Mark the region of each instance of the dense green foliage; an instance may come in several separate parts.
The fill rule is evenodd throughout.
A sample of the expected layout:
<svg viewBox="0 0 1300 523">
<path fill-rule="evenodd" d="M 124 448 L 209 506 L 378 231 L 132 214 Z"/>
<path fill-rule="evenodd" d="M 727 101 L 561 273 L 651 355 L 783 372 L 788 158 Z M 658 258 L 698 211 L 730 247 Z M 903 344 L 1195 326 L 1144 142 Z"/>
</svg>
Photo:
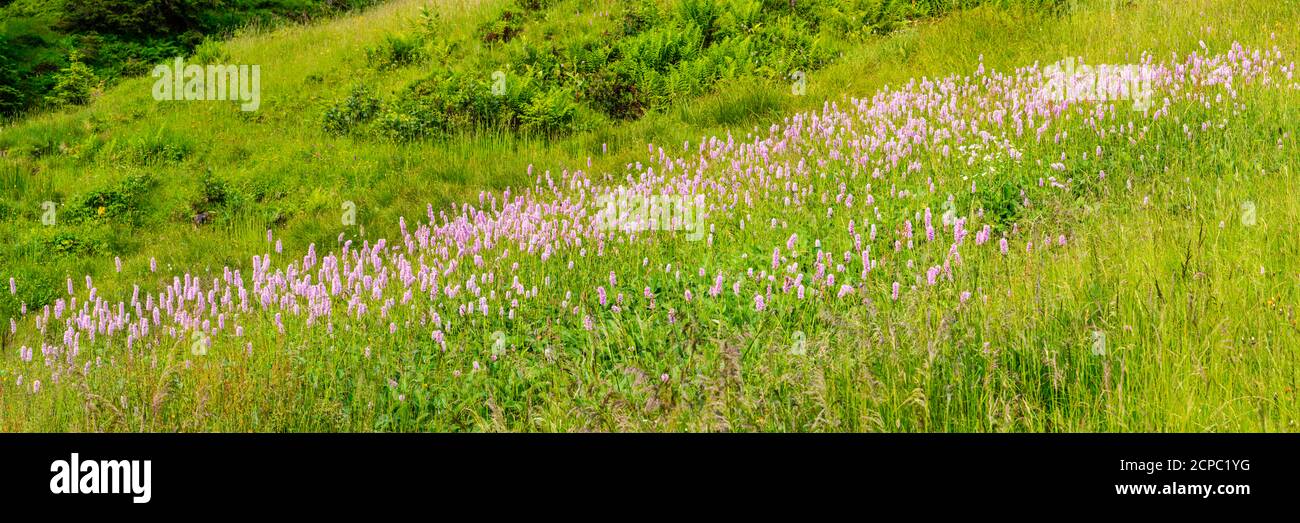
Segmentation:
<svg viewBox="0 0 1300 523">
<path fill-rule="evenodd" d="M 0 2 L 0 117 L 45 104 L 56 106 L 85 103 L 100 84 L 110 84 L 121 78 L 146 74 L 152 65 L 173 57 L 187 55 L 209 37 L 220 38 L 247 24 L 273 24 L 285 21 L 305 21 L 375 3 L 370 0 L 17 0 L 7 4 Z"/>
<path fill-rule="evenodd" d="M 846 0 L 632 0 L 626 2 L 514 0 L 497 9 L 471 33 L 448 33 L 428 9 L 412 27 L 389 35 L 367 52 L 370 67 L 380 70 L 413 65 L 433 71 L 409 82 L 389 99 L 380 99 L 363 86 L 324 111 L 324 128 L 331 133 L 369 135 L 404 140 L 443 135 L 469 128 L 552 134 L 599 127 L 609 120 L 629 120 L 712 91 L 721 83 L 756 79 L 794 84 L 811 72 L 821 69 L 864 38 L 887 34 L 912 21 L 990 2 L 1035 8 L 1066 6 L 1065 0 L 1008 2 L 983 0 L 942 1 Z M 358 104 L 376 110 L 356 111 Z"/>
</svg>

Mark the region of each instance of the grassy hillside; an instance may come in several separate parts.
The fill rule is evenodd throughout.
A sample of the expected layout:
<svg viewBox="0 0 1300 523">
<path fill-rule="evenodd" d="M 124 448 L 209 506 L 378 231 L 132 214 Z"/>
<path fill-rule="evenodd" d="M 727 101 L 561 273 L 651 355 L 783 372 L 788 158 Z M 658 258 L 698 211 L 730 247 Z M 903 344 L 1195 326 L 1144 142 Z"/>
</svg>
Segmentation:
<svg viewBox="0 0 1300 523">
<path fill-rule="evenodd" d="M 511 2 L 397 1 L 324 23 L 243 32 L 208 52 L 212 60 L 262 66 L 262 108 L 248 113 L 229 102 L 156 102 L 147 77 L 125 80 L 85 107 L 35 115 L 0 130 L 0 280 L 0 318 L 14 318 L 0 342 L 0 430 L 575 430 L 1288 431 L 1296 428 L 1297 327 L 1296 142 L 1297 3 L 1205 0 L 1080 3 L 990 2 L 948 12 L 944 2 L 911 2 L 883 29 L 821 35 L 829 55 L 806 70 L 802 95 L 784 71 L 744 67 L 703 82 L 681 59 L 628 75 L 646 96 L 630 116 L 580 94 L 600 68 L 563 80 L 535 70 L 510 72 L 539 87 L 496 109 L 526 115 L 534 98 L 575 104 L 564 128 L 532 128 L 462 110 L 445 79 L 471 75 L 466 93 L 490 89 L 494 68 L 538 63 L 518 56 L 554 36 L 569 43 L 625 26 L 627 5 L 576 1 L 545 2 L 507 43 L 491 38 Z M 1134 111 L 1130 100 L 1056 102 L 1045 97 L 1043 66 L 1073 56 L 1092 64 L 1145 64 L 1158 73 L 1152 110 Z M 702 199 L 707 232 L 602 230 L 596 198 L 620 186 L 628 193 Z M 329 123 L 361 85 L 385 113 L 344 129 Z M 807 29 L 830 15 L 782 11 L 778 1 L 755 19 Z M 439 124 L 413 136 L 386 132 L 404 115 Z M 855 5 L 854 28 L 880 3 L 801 2 L 802 6 Z M 680 89 L 647 87 L 675 73 L 698 82 Z M 636 34 L 608 46 L 627 56 Z M 682 14 L 681 2 L 660 2 L 663 12 Z M 450 120 L 419 111 L 450 106 Z"/>
<path fill-rule="evenodd" d="M 237 28 L 252 24 L 275 26 L 290 21 L 310 21 L 376 3 L 369 0 L 10 0 L 0 3 L 0 118 L 72 103 L 82 103 L 123 78 L 147 74 L 154 63 L 190 53 L 197 48 L 210 47 Z"/>
</svg>

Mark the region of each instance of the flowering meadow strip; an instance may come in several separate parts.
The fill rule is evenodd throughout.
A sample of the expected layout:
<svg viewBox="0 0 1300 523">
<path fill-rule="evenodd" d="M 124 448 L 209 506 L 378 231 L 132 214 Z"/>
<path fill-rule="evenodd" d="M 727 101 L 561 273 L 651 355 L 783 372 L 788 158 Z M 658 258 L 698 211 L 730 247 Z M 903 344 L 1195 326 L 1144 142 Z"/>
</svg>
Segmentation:
<svg viewBox="0 0 1300 523">
<path fill-rule="evenodd" d="M 194 359 L 226 347 L 246 355 L 286 337 L 310 341 L 349 332 L 382 347 L 384 338 L 425 340 L 429 351 L 472 350 L 496 359 L 499 329 L 523 331 L 542 322 L 590 332 L 625 315 L 656 323 L 705 322 L 723 313 L 780 315 L 797 308 L 877 304 L 952 296 L 960 307 L 998 299 L 993 290 L 962 276 L 966 259 L 981 255 L 1013 262 L 1070 246 L 1068 230 L 1030 233 L 1011 216 L 996 216 L 984 206 L 991 190 L 1014 188 L 1012 207 L 1027 208 L 1051 192 L 1082 193 L 1106 181 L 1104 171 L 1086 171 L 1095 160 L 1150 139 L 1152 126 L 1178 124 L 1187 139 L 1222 128 L 1241 108 L 1244 89 L 1300 89 L 1280 51 L 1233 47 L 1215 55 L 1205 49 L 1161 61 L 1145 55 L 1138 64 L 1150 80 L 1151 108 L 1138 113 L 1116 101 L 1057 96 L 1059 77 L 1034 64 L 1005 74 L 979 68 L 973 75 L 917 80 L 845 103 L 827 102 L 820 111 L 796 114 L 741 139 L 729 134 L 667 148 L 648 144 L 645 160 L 627 165 L 623 175 L 529 170 L 534 186 L 480 194 L 477 201 L 439 210 L 428 205 L 425 221 L 412 225 L 402 218 L 394 239 L 356 240 L 341 234 L 329 253 L 309 244 L 301 257 L 284 255 L 281 240 L 267 230 L 267 252 L 253 257 L 248 267 L 223 267 L 219 273 L 182 274 L 134 284 L 130 296 L 115 300 L 102 296 L 91 276 L 66 282 L 66 296 L 8 321 L 22 363 L 15 384 L 33 393 L 103 367 L 143 358 L 157 364 L 159 354 L 179 348 Z M 620 198 L 693 203 L 689 226 L 609 226 L 606 207 L 615 190 Z M 1215 118 L 1197 122 L 1178 120 L 1181 107 L 1198 107 Z M 1009 174 L 1029 170 L 1041 173 L 1035 184 Z M 1087 144 L 1075 157 L 1063 152 L 1066 143 Z M 24 283 L 10 279 L 10 294 Z"/>
</svg>

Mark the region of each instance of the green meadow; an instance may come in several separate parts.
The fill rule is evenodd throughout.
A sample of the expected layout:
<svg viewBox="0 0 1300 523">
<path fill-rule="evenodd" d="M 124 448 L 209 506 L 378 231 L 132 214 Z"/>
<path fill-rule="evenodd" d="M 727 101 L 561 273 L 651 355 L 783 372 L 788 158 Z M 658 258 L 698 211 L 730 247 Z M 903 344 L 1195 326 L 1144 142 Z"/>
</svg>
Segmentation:
<svg viewBox="0 0 1300 523">
<path fill-rule="evenodd" d="M 148 73 L 104 83 L 84 104 L 33 110 L 0 125 L 0 431 L 565 431 L 1146 432 L 1290 432 L 1299 429 L 1300 169 L 1296 132 L 1300 111 L 1292 63 L 1300 53 L 1300 2 L 1260 0 L 1000 1 L 806 0 L 792 1 L 396 0 L 302 23 L 253 24 L 196 48 L 187 63 L 258 65 L 261 106 L 245 112 L 238 101 L 158 101 Z M 1157 90 L 1155 119 L 1123 100 L 1078 102 L 1058 116 L 986 130 L 1000 137 L 981 141 L 967 123 L 1031 103 L 1004 103 L 995 77 L 1078 57 L 1091 64 L 1183 63 L 1190 56 L 1230 55 L 1236 44 L 1249 51 L 1227 58 L 1245 71 L 1262 63 L 1250 50 L 1281 56 L 1269 79 Z M 597 189 L 640 184 L 667 194 L 688 186 L 709 203 L 707 242 L 675 231 L 574 231 L 591 213 L 547 210 L 548 201 L 589 207 Z M 189 285 L 189 276 L 217 292 L 177 320 L 168 310 L 160 323 L 134 297 Z M 285 284 L 264 302 L 254 256 L 326 290 L 330 307 L 308 319 L 314 291 Z M 304 260 L 339 252 L 348 241 L 366 277 L 341 276 L 340 292 Z M 241 271 L 251 307 L 217 304 L 232 270 Z M 424 248 L 414 230 L 430 217 L 449 243 Z M 101 324 L 77 324 L 71 312 L 39 318 L 60 301 Z M 439 229 L 438 214 L 467 216 L 464 229 Z M 538 206 L 518 213 L 503 203 L 521 195 Z M 153 326 L 127 343 L 127 328 L 142 321 Z M 944 78 L 968 90 L 927 89 Z M 946 132 L 970 138 L 947 149 Z M 499 212 L 511 220 L 475 228 Z M 372 294 L 370 276 L 391 283 Z M 373 266 L 362 245 L 384 255 Z M 916 135 L 912 143 L 871 140 Z"/>
</svg>

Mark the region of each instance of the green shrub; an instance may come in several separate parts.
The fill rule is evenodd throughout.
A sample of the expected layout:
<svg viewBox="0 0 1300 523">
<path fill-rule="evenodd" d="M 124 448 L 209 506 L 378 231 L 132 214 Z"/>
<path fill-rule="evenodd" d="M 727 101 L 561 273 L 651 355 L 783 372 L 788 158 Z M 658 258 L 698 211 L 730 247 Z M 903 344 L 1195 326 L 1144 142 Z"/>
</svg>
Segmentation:
<svg viewBox="0 0 1300 523">
<path fill-rule="evenodd" d="M 977 192 L 972 197 L 972 207 L 979 207 L 984 209 L 986 219 L 992 223 L 999 230 L 1010 230 L 1011 226 L 1019 221 L 1023 210 L 1022 203 L 1021 189 L 1022 185 L 1012 180 L 1003 180 L 996 183 L 984 183 L 980 185 Z"/>
<path fill-rule="evenodd" d="M 553 88 L 543 93 L 540 93 L 531 98 L 523 108 L 519 118 L 521 123 L 519 127 L 526 132 L 531 132 L 548 134 L 571 130 L 576 110 L 572 93 L 562 88 Z"/>
<path fill-rule="evenodd" d="M 754 52 L 758 72 L 769 78 L 783 78 L 795 71 L 809 71 L 821 68 L 829 63 L 835 55 L 835 51 L 830 42 L 819 33 L 815 32 L 806 22 L 791 18 L 781 18 L 778 22 L 758 29 L 756 41 L 758 48 Z"/>
<path fill-rule="evenodd" d="M 216 176 L 208 171 L 202 181 L 198 200 L 191 205 L 192 209 L 196 215 L 204 213 L 210 215 L 224 211 L 228 213 L 238 212 L 243 206 L 247 199 L 243 192 L 231 182 L 224 178 Z"/>
<path fill-rule="evenodd" d="M 366 49 L 366 54 L 368 62 L 377 69 L 390 69 L 409 65 L 417 61 L 421 54 L 421 44 L 419 36 L 409 35 L 390 35 L 385 35 L 384 39 L 380 44 Z"/>
<path fill-rule="evenodd" d="M 107 244 L 101 240 L 71 230 L 59 230 L 44 241 L 42 246 L 45 251 L 59 256 L 83 256 L 99 254 L 108 251 Z"/>
<path fill-rule="evenodd" d="M 351 133 L 360 126 L 368 124 L 379 112 L 382 102 L 365 85 L 357 85 L 351 91 L 348 97 L 341 102 L 327 108 L 323 117 L 324 130 L 330 134 L 343 135 Z"/>
<path fill-rule="evenodd" d="M 653 0 L 639 0 L 626 7 L 622 21 L 621 28 L 624 36 L 636 35 L 660 23 L 662 19 L 658 6 Z"/>
<path fill-rule="evenodd" d="M 14 49 L 4 36 L 0 34 L 0 115 L 14 114 L 24 107 L 25 96 L 21 88 L 21 79 L 14 59 L 8 56 Z"/>
<path fill-rule="evenodd" d="M 157 181 L 151 174 L 139 173 L 128 176 L 118 183 L 106 188 L 95 189 L 75 197 L 67 204 L 62 216 L 69 223 L 102 223 L 112 221 L 124 222 L 133 225 L 139 225 L 147 213 L 145 207 L 148 201 L 147 195 L 157 185 Z"/>
<path fill-rule="evenodd" d="M 717 29 L 717 22 L 721 13 L 721 9 L 714 0 L 680 0 L 678 16 L 687 23 L 696 27 L 701 32 L 702 47 L 710 45 L 713 41 L 714 35 Z"/>
<path fill-rule="evenodd" d="M 379 135 L 395 141 L 411 141 L 442 132 L 446 128 L 442 120 L 436 112 L 416 101 L 403 100 L 393 107 L 385 108 L 375 121 L 375 132 Z"/>
<path fill-rule="evenodd" d="M 627 67 L 605 69 L 594 73 L 587 78 L 587 83 L 579 99 L 587 101 L 596 109 L 613 118 L 625 120 L 633 120 L 643 115 L 646 109 L 646 103 L 634 77 Z"/>
<path fill-rule="evenodd" d="M 99 86 L 99 80 L 91 69 L 82 62 L 79 52 L 74 51 L 69 58 L 69 65 L 61 69 L 58 74 L 54 76 L 54 85 L 50 93 L 45 99 L 48 104 L 57 107 L 72 105 L 84 105 L 91 100 L 92 92 Z"/>
<path fill-rule="evenodd" d="M 523 31 L 523 25 L 526 20 L 525 12 L 515 7 L 511 6 L 505 8 L 496 18 L 486 23 L 479 28 L 479 33 L 483 42 L 488 43 L 500 42 L 504 43 L 510 41 Z"/>
<path fill-rule="evenodd" d="M 763 20 L 763 3 L 759 0 L 731 0 L 725 11 L 718 19 L 719 32 L 731 36 L 742 36 L 750 33 L 759 27 Z"/>
<path fill-rule="evenodd" d="M 159 34 L 178 34 L 197 25 L 196 14 L 202 6 L 203 0 L 79 0 L 65 4 L 61 25 L 66 30 L 137 36 Z"/>
<path fill-rule="evenodd" d="M 205 39 L 202 43 L 197 46 L 190 61 L 192 63 L 205 65 L 212 64 L 223 64 L 229 61 L 230 57 L 221 44 L 221 42 L 213 39 Z"/>
</svg>

